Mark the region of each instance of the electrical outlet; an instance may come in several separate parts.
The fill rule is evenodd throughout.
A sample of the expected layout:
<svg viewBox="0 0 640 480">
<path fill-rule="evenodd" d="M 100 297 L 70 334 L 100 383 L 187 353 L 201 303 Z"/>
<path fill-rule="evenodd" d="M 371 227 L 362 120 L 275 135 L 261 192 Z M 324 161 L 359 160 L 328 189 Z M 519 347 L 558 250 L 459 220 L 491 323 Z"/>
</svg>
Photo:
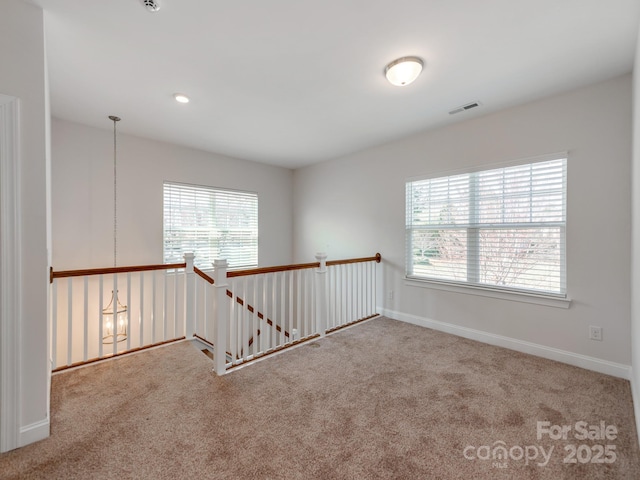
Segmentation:
<svg viewBox="0 0 640 480">
<path fill-rule="evenodd" d="M 596 326 L 590 326 L 589 329 L 589 337 L 591 340 L 602 341 L 602 327 Z"/>
<path fill-rule="evenodd" d="M 389 290 L 388 296 L 389 300 L 393 300 L 394 298 L 394 292 L 393 290 Z"/>
</svg>

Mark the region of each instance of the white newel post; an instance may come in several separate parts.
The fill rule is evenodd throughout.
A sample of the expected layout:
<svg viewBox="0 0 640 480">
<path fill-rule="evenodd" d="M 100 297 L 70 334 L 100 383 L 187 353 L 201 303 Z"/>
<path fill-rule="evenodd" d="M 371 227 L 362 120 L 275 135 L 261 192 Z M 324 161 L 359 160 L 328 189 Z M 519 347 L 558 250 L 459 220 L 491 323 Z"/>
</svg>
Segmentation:
<svg viewBox="0 0 640 480">
<path fill-rule="evenodd" d="M 185 286 L 186 290 L 185 299 L 185 337 L 189 339 L 194 336 L 195 332 L 195 288 L 194 253 L 184 253 L 184 259 L 186 264 L 185 271 Z"/>
<path fill-rule="evenodd" d="M 216 326 L 214 340 L 214 366 L 215 372 L 219 375 L 223 375 L 226 369 L 227 331 L 227 324 L 229 320 L 229 303 L 227 300 L 227 271 L 228 265 L 227 260 L 214 260 L 214 285 L 216 293 Z"/>
<path fill-rule="evenodd" d="M 327 271 L 326 262 L 327 257 L 326 253 L 317 253 L 315 257 L 320 264 L 319 268 L 316 271 L 315 279 L 316 297 L 316 328 L 321 337 L 325 336 L 327 328 L 327 299 L 326 276 Z"/>
</svg>

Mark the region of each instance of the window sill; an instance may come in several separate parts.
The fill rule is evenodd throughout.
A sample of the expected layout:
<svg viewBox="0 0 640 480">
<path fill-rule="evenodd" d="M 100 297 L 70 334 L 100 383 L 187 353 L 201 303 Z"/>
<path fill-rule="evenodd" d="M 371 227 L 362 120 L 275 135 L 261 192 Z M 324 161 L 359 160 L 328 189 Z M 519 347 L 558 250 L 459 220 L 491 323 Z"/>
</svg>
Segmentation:
<svg viewBox="0 0 640 480">
<path fill-rule="evenodd" d="M 535 304 L 559 308 L 569 308 L 571 304 L 571 299 L 569 298 L 551 295 L 527 293 L 523 292 L 499 290 L 488 287 L 484 287 L 469 285 L 456 284 L 412 277 L 405 277 L 405 285 L 409 286 L 434 289 L 458 293 L 474 295 L 511 301 Z"/>
</svg>

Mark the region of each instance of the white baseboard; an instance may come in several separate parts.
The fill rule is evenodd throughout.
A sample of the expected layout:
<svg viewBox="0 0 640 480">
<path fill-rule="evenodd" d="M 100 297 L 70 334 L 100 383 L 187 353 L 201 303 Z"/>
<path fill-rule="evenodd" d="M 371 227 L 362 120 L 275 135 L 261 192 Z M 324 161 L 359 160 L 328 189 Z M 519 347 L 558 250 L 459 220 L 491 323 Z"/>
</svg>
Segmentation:
<svg viewBox="0 0 640 480">
<path fill-rule="evenodd" d="M 497 346 L 553 360 L 631 381 L 631 366 L 608 361 L 533 343 L 456 325 L 378 307 L 378 313 L 393 319 L 470 339 Z M 634 396 L 640 404 L 640 396 Z M 636 420 L 639 414 L 636 410 Z"/>
<path fill-rule="evenodd" d="M 22 447 L 49 437 L 50 433 L 50 421 L 48 416 L 46 419 L 20 428 L 20 432 L 19 447 Z"/>
</svg>

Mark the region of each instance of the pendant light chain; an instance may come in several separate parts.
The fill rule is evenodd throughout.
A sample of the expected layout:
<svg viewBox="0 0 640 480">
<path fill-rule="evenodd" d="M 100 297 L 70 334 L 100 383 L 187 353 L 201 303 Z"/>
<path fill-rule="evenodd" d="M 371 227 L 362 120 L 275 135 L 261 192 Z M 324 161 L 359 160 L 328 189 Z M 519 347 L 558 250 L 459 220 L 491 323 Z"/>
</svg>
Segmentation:
<svg viewBox="0 0 640 480">
<path fill-rule="evenodd" d="M 116 152 L 117 150 L 116 121 L 114 121 L 114 267 L 118 266 L 117 265 L 117 165 L 116 167 L 117 157 Z"/>
<path fill-rule="evenodd" d="M 117 265 L 117 144 L 116 123 L 122 119 L 116 116 L 108 116 L 113 122 L 114 148 L 113 166 L 114 186 L 114 267 L 118 266 Z"/>
</svg>

